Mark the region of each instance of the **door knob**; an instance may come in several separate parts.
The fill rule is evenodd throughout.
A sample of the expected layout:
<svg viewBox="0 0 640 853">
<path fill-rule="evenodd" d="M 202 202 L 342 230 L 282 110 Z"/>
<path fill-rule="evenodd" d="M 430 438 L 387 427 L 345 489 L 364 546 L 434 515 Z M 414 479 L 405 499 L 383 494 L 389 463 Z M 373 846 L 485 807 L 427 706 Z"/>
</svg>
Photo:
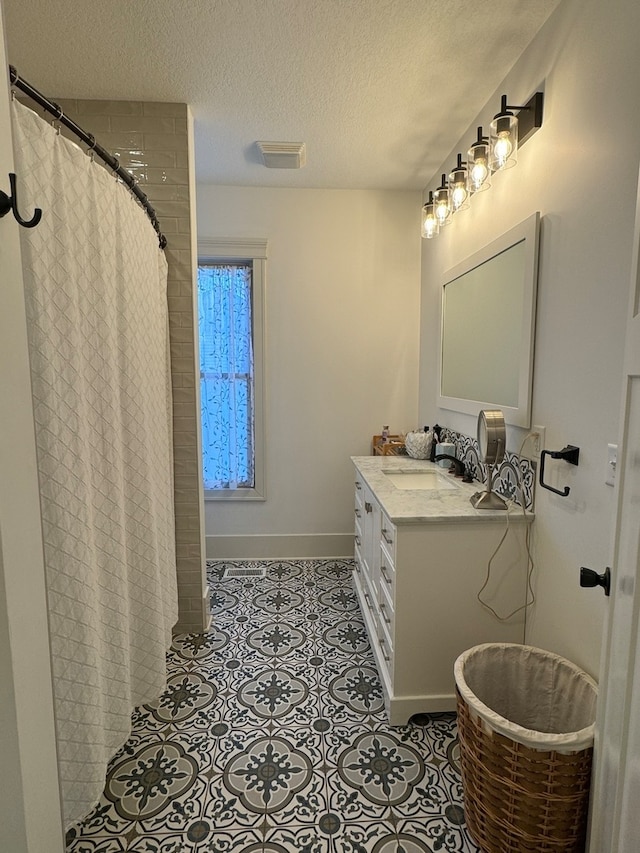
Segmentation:
<svg viewBox="0 0 640 853">
<path fill-rule="evenodd" d="M 603 587 L 606 596 L 610 596 L 610 586 L 611 574 L 608 566 L 603 574 L 599 574 L 595 571 L 585 567 L 580 567 L 580 587 L 594 587 L 599 586 Z"/>
</svg>

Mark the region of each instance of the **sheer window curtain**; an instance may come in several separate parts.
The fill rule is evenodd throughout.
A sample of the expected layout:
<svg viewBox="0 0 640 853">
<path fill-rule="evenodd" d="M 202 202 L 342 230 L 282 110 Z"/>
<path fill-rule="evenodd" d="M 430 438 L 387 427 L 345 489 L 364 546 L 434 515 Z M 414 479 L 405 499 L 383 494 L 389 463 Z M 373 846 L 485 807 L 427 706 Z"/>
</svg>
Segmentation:
<svg viewBox="0 0 640 853">
<path fill-rule="evenodd" d="M 198 283 L 204 482 L 205 490 L 249 488 L 254 486 L 254 453 L 252 311 L 251 264 L 212 264 L 199 266 Z"/>
</svg>

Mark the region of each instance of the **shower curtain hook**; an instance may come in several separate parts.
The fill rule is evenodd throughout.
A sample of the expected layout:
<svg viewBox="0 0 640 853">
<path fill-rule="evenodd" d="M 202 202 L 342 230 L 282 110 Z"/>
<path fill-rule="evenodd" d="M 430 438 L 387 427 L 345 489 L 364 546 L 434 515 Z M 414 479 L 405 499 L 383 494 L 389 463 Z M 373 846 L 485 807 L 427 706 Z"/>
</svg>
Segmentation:
<svg viewBox="0 0 640 853">
<path fill-rule="evenodd" d="M 87 134 L 88 139 L 90 140 L 88 150 L 88 154 L 92 163 L 95 161 L 95 150 L 97 143 L 94 134 Z"/>
<path fill-rule="evenodd" d="M 52 126 L 55 130 L 57 135 L 59 136 L 61 132 L 61 128 L 59 122 L 64 116 L 64 112 L 59 104 L 52 102 L 52 106 L 56 107 L 57 114 L 53 116 L 52 123 L 51 121 Z"/>
</svg>

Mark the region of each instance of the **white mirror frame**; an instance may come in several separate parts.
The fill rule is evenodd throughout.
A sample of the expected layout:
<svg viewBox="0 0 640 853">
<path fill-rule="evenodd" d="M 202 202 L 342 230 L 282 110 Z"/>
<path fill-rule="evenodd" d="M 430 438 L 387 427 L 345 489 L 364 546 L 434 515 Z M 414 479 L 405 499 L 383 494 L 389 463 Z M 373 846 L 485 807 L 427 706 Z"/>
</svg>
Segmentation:
<svg viewBox="0 0 640 853">
<path fill-rule="evenodd" d="M 477 416 L 482 409 L 502 409 L 506 423 L 515 426 L 529 428 L 531 423 L 531 401 L 534 353 L 540 214 L 537 212 L 444 274 L 441 291 L 441 323 L 438 365 L 438 388 L 437 405 L 441 408 Z M 518 382 L 517 405 L 509 406 L 498 400 L 478 400 L 442 395 L 442 384 L 445 293 L 445 287 L 457 279 L 524 240 L 524 282 L 523 309 L 520 324 L 520 349 L 518 355 Z M 477 324 L 475 335 L 469 335 L 469 347 L 476 347 L 484 336 L 491 333 L 491 328 L 481 328 L 479 334 Z"/>
</svg>

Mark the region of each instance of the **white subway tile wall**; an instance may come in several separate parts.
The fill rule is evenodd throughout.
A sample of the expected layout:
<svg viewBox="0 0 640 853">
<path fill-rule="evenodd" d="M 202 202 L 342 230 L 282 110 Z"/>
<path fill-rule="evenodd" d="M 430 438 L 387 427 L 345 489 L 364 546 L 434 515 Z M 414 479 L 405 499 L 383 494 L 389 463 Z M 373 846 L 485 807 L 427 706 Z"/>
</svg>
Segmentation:
<svg viewBox="0 0 640 853">
<path fill-rule="evenodd" d="M 197 436 L 198 402 L 196 382 L 194 296 L 194 273 L 191 254 L 190 179 L 187 104 L 123 101 L 64 100 L 57 101 L 67 115 L 95 137 L 102 146 L 119 158 L 121 165 L 135 177 L 156 211 L 162 231 L 167 236 L 168 288 L 174 427 L 174 468 L 176 547 L 179 606 L 179 619 L 175 633 L 202 632 L 208 625 L 209 616 L 205 593 L 206 584 L 201 487 L 201 469 Z"/>
</svg>

